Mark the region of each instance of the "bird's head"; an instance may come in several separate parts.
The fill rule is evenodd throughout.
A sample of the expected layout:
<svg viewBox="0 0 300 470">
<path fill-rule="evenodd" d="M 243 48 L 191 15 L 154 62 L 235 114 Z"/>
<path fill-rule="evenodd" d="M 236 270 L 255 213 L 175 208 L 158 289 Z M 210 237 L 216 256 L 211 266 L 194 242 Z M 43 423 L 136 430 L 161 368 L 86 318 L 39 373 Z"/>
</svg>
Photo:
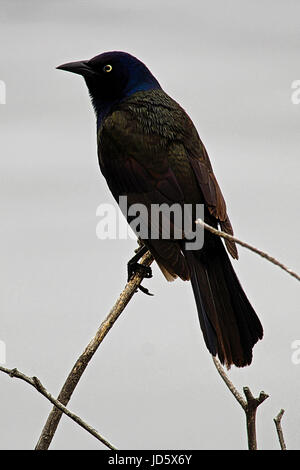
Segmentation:
<svg viewBox="0 0 300 470">
<path fill-rule="evenodd" d="M 159 84 L 148 68 L 139 60 L 128 53 L 117 51 L 112 52 L 106 52 L 96 56 L 89 60 L 66 63 L 57 67 L 57 69 L 63 70 L 75 73 L 83 76 L 88 87 L 97 116 L 101 119 L 110 109 L 112 105 L 137 92 L 160 88 Z"/>
</svg>

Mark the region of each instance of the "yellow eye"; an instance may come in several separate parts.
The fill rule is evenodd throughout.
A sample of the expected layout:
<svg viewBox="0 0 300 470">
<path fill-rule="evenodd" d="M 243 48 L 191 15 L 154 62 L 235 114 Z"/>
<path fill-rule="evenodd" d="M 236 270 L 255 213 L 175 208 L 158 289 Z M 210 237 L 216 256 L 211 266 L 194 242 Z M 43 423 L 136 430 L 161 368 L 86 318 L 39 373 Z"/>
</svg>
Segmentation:
<svg viewBox="0 0 300 470">
<path fill-rule="evenodd" d="M 112 66 L 109 64 L 108 64 L 103 67 L 103 71 L 107 73 L 112 71 Z"/>
</svg>

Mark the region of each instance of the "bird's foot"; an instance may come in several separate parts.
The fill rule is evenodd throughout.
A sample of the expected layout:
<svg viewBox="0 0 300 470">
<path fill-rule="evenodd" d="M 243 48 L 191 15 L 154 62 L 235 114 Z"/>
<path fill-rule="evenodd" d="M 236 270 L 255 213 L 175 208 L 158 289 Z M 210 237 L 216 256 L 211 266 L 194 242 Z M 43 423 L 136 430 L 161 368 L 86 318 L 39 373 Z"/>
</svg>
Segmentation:
<svg viewBox="0 0 300 470">
<path fill-rule="evenodd" d="M 128 281 L 138 272 L 142 274 L 143 278 L 151 278 L 152 276 L 152 270 L 150 266 L 146 266 L 138 263 L 137 262 L 135 263 L 128 263 L 128 277 L 127 281 Z"/>
<path fill-rule="evenodd" d="M 143 255 L 147 252 L 147 248 L 145 245 L 141 245 L 136 251 L 136 255 L 131 259 L 129 261 L 127 265 L 127 269 L 128 275 L 127 281 L 131 281 L 129 280 L 138 272 L 140 272 L 143 276 L 143 278 L 151 278 L 152 276 L 152 270 L 150 266 L 145 266 L 139 263 L 138 262 Z M 154 295 L 150 293 L 149 290 L 141 285 L 139 285 L 138 288 L 140 290 L 144 293 L 151 296 Z"/>
<path fill-rule="evenodd" d="M 143 278 L 151 278 L 152 276 L 152 271 L 150 265 L 149 267 L 138 263 L 134 263 L 136 264 L 131 264 L 130 267 L 128 265 L 128 281 L 138 272 L 142 273 Z M 147 295 L 152 296 L 154 295 L 148 291 L 150 290 L 141 285 L 140 284 L 137 288 Z"/>
</svg>

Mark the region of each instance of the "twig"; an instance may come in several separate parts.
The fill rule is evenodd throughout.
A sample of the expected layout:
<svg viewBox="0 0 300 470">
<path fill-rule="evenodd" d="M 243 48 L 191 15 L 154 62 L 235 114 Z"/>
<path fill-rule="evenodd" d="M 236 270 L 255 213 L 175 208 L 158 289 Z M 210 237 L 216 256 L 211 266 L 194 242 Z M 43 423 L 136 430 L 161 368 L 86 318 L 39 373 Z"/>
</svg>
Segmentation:
<svg viewBox="0 0 300 470">
<path fill-rule="evenodd" d="M 225 232 L 219 230 L 207 224 L 201 219 L 197 219 L 195 223 L 199 224 L 212 233 L 218 236 L 228 240 L 233 241 L 238 244 L 254 252 L 262 257 L 266 259 L 273 264 L 278 266 L 299 281 L 300 281 L 300 275 L 290 269 L 280 262 L 275 258 L 266 253 L 247 243 L 242 241 L 231 235 Z"/>
<path fill-rule="evenodd" d="M 246 399 L 245 401 L 230 380 L 226 374 L 223 368 L 218 360 L 213 356 L 212 356 L 214 364 L 225 383 L 231 392 L 244 410 L 246 416 L 246 420 L 248 441 L 248 446 L 249 450 L 257 450 L 256 427 L 256 412 L 259 405 L 269 397 L 264 391 L 260 392 L 259 398 L 255 398 L 250 391 L 249 387 L 244 387 L 243 389 Z"/>
<path fill-rule="evenodd" d="M 30 377 L 19 371 L 15 367 L 14 369 L 10 369 L 0 366 L 0 370 L 8 375 L 13 378 L 17 378 L 22 380 L 33 386 L 36 390 L 49 400 L 54 405 L 56 409 L 60 410 L 60 412 L 65 414 L 97 439 L 103 443 L 107 447 L 112 450 L 116 450 L 116 448 L 111 444 L 103 437 L 93 428 L 81 419 L 81 418 L 70 411 L 57 400 L 47 391 L 38 378 L 34 376 Z"/>
<path fill-rule="evenodd" d="M 95 353 L 105 337 L 121 314 L 134 294 L 144 278 L 144 273 L 141 271 L 136 273 L 126 285 L 119 298 L 105 319 L 101 324 L 94 337 L 89 343 L 74 365 L 65 382 L 57 399 L 58 401 L 67 406 L 72 394 L 78 383 L 89 362 Z M 35 450 L 47 450 L 49 447 L 62 415 L 62 411 L 54 407 L 50 413 L 37 444 Z M 149 251 L 141 259 L 140 264 L 147 266 L 151 265 L 153 258 Z"/>
<path fill-rule="evenodd" d="M 247 405 L 245 410 L 247 427 L 248 442 L 248 446 L 249 450 L 257 450 L 256 427 L 256 413 L 258 406 L 266 400 L 268 396 L 265 392 L 261 391 L 259 397 L 255 398 L 248 387 L 244 387 L 243 390 L 247 400 Z"/>
<path fill-rule="evenodd" d="M 231 392 L 242 407 L 244 409 L 246 408 L 247 404 L 246 402 L 238 391 L 233 384 L 229 379 L 220 363 L 217 359 L 216 357 L 212 356 L 213 361 L 218 372 L 227 386 L 230 391 Z"/>
<path fill-rule="evenodd" d="M 287 450 L 284 438 L 281 424 L 281 420 L 283 415 L 285 411 L 282 409 L 281 409 L 277 416 L 273 420 L 275 424 L 278 436 L 281 449 L 282 450 Z"/>
</svg>

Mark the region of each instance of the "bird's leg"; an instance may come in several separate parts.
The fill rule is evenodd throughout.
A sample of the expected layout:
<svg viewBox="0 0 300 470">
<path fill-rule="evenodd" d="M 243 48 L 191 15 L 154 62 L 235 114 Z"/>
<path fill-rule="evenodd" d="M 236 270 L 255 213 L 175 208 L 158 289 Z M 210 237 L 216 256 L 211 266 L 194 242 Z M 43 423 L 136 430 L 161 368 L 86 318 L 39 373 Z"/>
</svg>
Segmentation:
<svg viewBox="0 0 300 470">
<path fill-rule="evenodd" d="M 144 278 L 151 278 L 152 276 L 152 271 L 150 266 L 145 266 L 138 263 L 138 262 L 141 258 L 148 250 L 148 249 L 145 245 L 141 244 L 139 244 L 141 245 L 137 248 L 135 256 L 132 257 L 127 264 L 128 280 L 127 278 L 128 282 L 134 275 L 137 271 L 143 272 L 142 273 Z M 148 295 L 153 295 L 147 289 L 140 285 L 137 287 L 144 293 Z"/>
</svg>

